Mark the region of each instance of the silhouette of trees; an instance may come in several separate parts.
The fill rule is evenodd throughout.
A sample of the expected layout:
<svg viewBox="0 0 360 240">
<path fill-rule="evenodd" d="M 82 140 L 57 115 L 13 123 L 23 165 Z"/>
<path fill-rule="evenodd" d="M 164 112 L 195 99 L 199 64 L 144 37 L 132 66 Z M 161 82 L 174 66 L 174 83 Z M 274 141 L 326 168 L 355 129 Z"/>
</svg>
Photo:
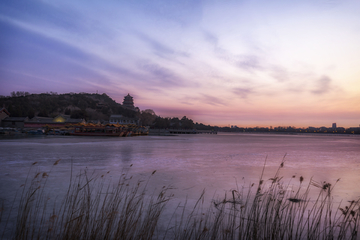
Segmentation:
<svg viewBox="0 0 360 240">
<path fill-rule="evenodd" d="M 49 117 L 49 113 L 48 113 L 47 109 L 41 109 L 41 110 L 38 114 L 39 117 Z"/>
<path fill-rule="evenodd" d="M 16 92 L 14 91 L 10 93 L 10 96 L 13 97 L 17 97 L 26 96 L 31 95 L 29 94 L 31 93 L 22 91 L 18 91 Z"/>
<path fill-rule="evenodd" d="M 181 127 L 184 129 L 194 129 L 194 125 L 193 120 L 189 119 L 185 116 L 181 119 Z"/>
<path fill-rule="evenodd" d="M 163 118 L 159 116 L 157 116 L 152 127 L 157 128 L 163 129 L 167 128 L 176 129 L 194 129 L 195 126 L 194 125 L 193 120 L 189 119 L 185 116 L 180 119 L 176 117 L 172 118 Z"/>
<path fill-rule="evenodd" d="M 148 109 L 141 111 L 140 116 L 140 120 L 143 126 L 152 126 L 154 123 L 157 117 L 155 113 L 152 109 Z"/>
<path fill-rule="evenodd" d="M 84 110 L 74 110 L 73 112 L 72 110 L 70 117 L 76 119 L 88 119 L 88 115 L 86 111 Z"/>
</svg>

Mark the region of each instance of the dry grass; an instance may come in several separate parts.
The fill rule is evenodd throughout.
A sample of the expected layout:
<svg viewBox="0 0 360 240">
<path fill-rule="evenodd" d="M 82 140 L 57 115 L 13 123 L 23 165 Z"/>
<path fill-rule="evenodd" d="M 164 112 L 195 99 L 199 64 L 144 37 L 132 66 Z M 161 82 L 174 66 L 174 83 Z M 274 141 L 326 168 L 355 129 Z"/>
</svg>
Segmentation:
<svg viewBox="0 0 360 240">
<path fill-rule="evenodd" d="M 210 208 L 204 198 L 204 191 L 191 209 L 186 202 L 173 209 L 173 216 L 165 229 L 160 229 L 159 224 L 168 221 L 161 218 L 167 203 L 173 199 L 169 189 L 165 187 L 150 195 L 146 192 L 148 188 L 148 181 L 133 182 L 125 171 L 116 185 L 105 181 L 105 176 L 96 177 L 92 174 L 83 171 L 71 180 L 66 193 L 61 200 L 48 198 L 46 194 L 46 182 L 51 174 L 51 170 L 47 173 L 37 173 L 32 180 L 29 175 L 21 193 L 19 206 L 15 208 L 18 214 L 14 229 L 7 229 L 7 224 L 3 224 L 2 239 L 158 239 L 339 239 L 359 239 L 360 204 L 359 200 L 349 202 L 346 207 L 333 206 L 332 193 L 334 186 L 327 182 L 320 183 L 312 180 L 304 187 L 304 177 L 290 179 L 286 184 L 280 175 L 280 171 L 284 166 L 284 159 L 275 174 L 272 178 L 265 180 L 262 173 L 257 185 L 243 186 L 237 189 L 232 190 L 222 199 L 212 200 Z M 318 192 L 318 197 L 313 200 L 308 199 L 310 190 Z M 298 189 L 293 192 L 286 190 L 293 183 L 298 182 Z M 0 222 L 5 217 L 1 208 L 0 215 Z"/>
<path fill-rule="evenodd" d="M 299 178 L 299 188 L 293 193 L 290 191 L 286 191 L 292 182 L 296 180 L 295 177 L 286 184 L 282 182 L 282 178 L 279 176 L 280 170 L 284 165 L 284 159 L 274 177 L 264 181 L 261 176 L 258 184 L 231 191 L 230 195 L 213 202 L 213 208 L 204 213 L 199 214 L 195 209 L 187 218 L 185 222 L 179 222 L 173 233 L 174 237 L 168 239 L 287 239 L 359 239 L 360 204 L 360 200 L 352 201 L 344 208 L 338 208 L 333 205 L 333 199 L 331 194 L 333 190 L 331 184 L 326 182 L 320 183 L 311 180 L 305 189 L 301 191 L 304 180 L 303 176 Z M 310 189 L 317 191 L 319 196 L 314 200 L 310 200 L 309 195 Z"/>
</svg>

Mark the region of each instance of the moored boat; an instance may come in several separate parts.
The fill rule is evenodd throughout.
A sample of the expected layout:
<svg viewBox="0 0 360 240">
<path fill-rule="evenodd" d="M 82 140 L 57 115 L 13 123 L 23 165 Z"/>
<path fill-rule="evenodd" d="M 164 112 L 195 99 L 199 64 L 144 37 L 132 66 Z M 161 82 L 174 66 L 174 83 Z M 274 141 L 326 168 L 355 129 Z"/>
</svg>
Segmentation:
<svg viewBox="0 0 360 240">
<path fill-rule="evenodd" d="M 35 130 L 31 130 L 27 131 L 27 134 L 34 135 L 43 135 L 45 131 L 44 130 L 39 128 L 40 129 Z"/>
<path fill-rule="evenodd" d="M 73 131 L 69 133 L 71 134 L 69 135 L 82 136 L 114 136 L 119 137 L 124 135 L 126 131 L 123 127 L 107 126 L 91 126 L 84 125 L 82 126 L 75 126 Z"/>
<path fill-rule="evenodd" d="M 98 124 L 93 124 L 89 123 L 91 124 L 85 124 L 73 125 L 73 130 L 69 132 L 70 135 L 81 136 L 109 136 L 124 137 L 140 135 L 147 135 L 148 131 L 148 129 L 144 127 L 139 127 L 135 125 L 131 125 L 109 124 L 104 125 Z"/>
</svg>

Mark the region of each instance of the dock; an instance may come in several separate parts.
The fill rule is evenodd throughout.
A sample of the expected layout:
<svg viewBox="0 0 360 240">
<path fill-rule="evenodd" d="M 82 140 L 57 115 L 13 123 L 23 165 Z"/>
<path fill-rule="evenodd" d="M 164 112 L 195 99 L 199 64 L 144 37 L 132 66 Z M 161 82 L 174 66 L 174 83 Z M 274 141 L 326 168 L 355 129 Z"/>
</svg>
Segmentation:
<svg viewBox="0 0 360 240">
<path fill-rule="evenodd" d="M 189 134 L 217 134 L 217 131 L 209 130 L 205 130 L 187 129 L 150 129 L 149 131 L 149 135 L 158 135 L 163 136 L 170 135 Z"/>
</svg>

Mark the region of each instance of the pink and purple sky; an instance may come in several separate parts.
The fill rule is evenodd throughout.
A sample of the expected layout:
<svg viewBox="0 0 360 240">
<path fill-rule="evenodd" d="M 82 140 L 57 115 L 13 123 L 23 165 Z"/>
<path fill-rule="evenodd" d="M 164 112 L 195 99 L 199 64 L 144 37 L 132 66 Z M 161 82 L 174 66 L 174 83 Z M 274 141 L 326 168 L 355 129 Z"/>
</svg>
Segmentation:
<svg viewBox="0 0 360 240">
<path fill-rule="evenodd" d="M 221 126 L 236 125 L 240 127 L 263 126 L 293 126 L 297 127 L 318 126 L 330 126 L 334 122 L 343 127 L 360 126 L 360 0 L 314 0 L 276 1 L 254 0 L 225 1 L 159 0 L 149 1 L 106 0 L 102 1 L 88 0 L 2 0 L 0 4 L 0 95 L 9 95 L 13 91 L 26 91 L 32 93 L 54 92 L 61 93 L 78 92 L 105 93 L 120 103 L 128 92 L 134 97 L 135 105 L 142 110 L 150 108 L 163 117 L 181 117 L 185 115 L 197 122 Z"/>
</svg>

